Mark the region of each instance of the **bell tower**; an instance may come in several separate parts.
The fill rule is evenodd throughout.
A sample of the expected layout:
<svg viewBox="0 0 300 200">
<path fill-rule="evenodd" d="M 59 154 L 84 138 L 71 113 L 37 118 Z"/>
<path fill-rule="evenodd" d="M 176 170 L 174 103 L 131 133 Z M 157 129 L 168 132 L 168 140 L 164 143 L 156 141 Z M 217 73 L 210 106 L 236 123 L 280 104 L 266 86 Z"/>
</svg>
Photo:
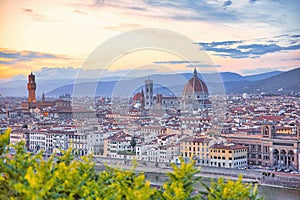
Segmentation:
<svg viewBox="0 0 300 200">
<path fill-rule="evenodd" d="M 153 80 L 148 79 L 146 80 L 145 81 L 145 91 L 146 89 L 145 96 L 145 109 L 151 109 L 153 105 Z"/>
<path fill-rule="evenodd" d="M 35 75 L 33 75 L 32 71 L 30 75 L 28 75 L 28 81 L 27 85 L 28 93 L 28 102 L 36 102 L 35 91 L 36 90 Z"/>
</svg>

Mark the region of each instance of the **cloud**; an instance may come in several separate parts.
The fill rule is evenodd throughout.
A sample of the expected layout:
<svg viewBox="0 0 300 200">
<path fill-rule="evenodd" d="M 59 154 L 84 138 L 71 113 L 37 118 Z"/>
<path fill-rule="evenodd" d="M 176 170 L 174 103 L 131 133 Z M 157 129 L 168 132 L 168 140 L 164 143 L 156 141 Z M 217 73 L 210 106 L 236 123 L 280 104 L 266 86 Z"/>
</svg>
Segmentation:
<svg viewBox="0 0 300 200">
<path fill-rule="evenodd" d="M 133 6 L 127 7 L 129 9 L 140 11 L 146 11 L 147 9 L 143 7 Z"/>
<path fill-rule="evenodd" d="M 265 73 L 275 71 L 274 68 L 270 67 L 266 68 L 268 67 L 264 68 L 263 68 L 247 69 L 241 70 L 241 73 L 244 74 L 251 75 L 249 74 L 254 74 Z"/>
<path fill-rule="evenodd" d="M 25 12 L 32 13 L 34 11 L 32 9 L 26 8 L 21 9 Z"/>
<path fill-rule="evenodd" d="M 250 5 L 251 4 L 255 4 L 258 0 L 249 0 Z"/>
<path fill-rule="evenodd" d="M 201 21 L 207 23 L 211 22 L 216 23 L 226 23 L 226 26 L 236 25 L 239 24 L 244 27 L 248 25 L 252 27 L 256 28 L 256 25 L 261 26 L 265 25 L 268 30 L 271 28 L 278 29 L 278 27 L 284 28 L 287 30 L 295 29 L 300 14 L 296 11 L 300 9 L 300 4 L 296 1 L 291 2 L 288 4 L 283 0 L 272 0 L 258 1 L 254 0 L 244 1 L 222 0 L 213 0 L 209 1 L 197 0 L 191 0 L 187 1 L 181 0 L 176 1 L 172 0 L 145 0 L 141 1 L 125 0 L 103 1 L 105 0 L 96 0 L 94 1 L 81 1 L 76 3 L 72 3 L 72 6 L 82 7 L 87 8 L 92 10 L 106 8 L 118 9 L 119 11 L 132 16 L 140 17 L 147 17 L 153 19 L 159 19 L 161 18 L 169 20 L 186 21 Z M 270 10 L 275 11 L 277 12 L 270 12 Z"/>
<path fill-rule="evenodd" d="M 223 3 L 223 7 L 226 7 L 232 5 L 232 1 L 226 1 Z"/>
<path fill-rule="evenodd" d="M 62 58 L 67 59 L 67 58 L 61 55 L 57 55 L 46 53 L 37 52 L 31 51 L 17 51 L 4 48 L 0 48 L 0 64 L 11 65 L 13 65 L 19 62 L 26 61 L 31 61 L 35 59 L 42 59 L 44 58 L 49 59 Z"/>
<path fill-rule="evenodd" d="M 216 63 L 216 65 L 212 64 L 198 63 L 194 63 L 196 64 L 189 64 L 185 66 L 188 68 L 210 68 L 221 67 L 221 65 L 217 65 Z"/>
<path fill-rule="evenodd" d="M 97 6 L 98 7 L 103 5 L 104 0 L 94 0 L 94 6 Z"/>
<path fill-rule="evenodd" d="M 184 64 L 199 63 L 199 61 L 191 61 L 180 60 L 176 61 L 157 61 L 152 63 L 155 64 L 172 64 L 170 65 Z"/>
<path fill-rule="evenodd" d="M 161 72 L 157 69 L 150 68 L 144 69 L 131 69 L 111 71 L 107 71 L 103 70 L 103 73 L 99 72 L 99 69 L 88 70 L 84 70 L 80 68 L 68 67 L 44 67 L 42 68 L 33 72 L 36 76 L 37 81 L 38 80 L 71 80 L 76 79 L 79 77 L 78 81 L 86 80 L 88 79 L 97 81 L 98 79 L 102 81 L 116 80 L 120 79 L 135 78 L 148 75 L 157 74 L 161 74 Z M 18 75 L 11 78 L 14 80 L 22 80 L 26 79 L 26 76 L 22 75 Z"/>
<path fill-rule="evenodd" d="M 288 59 L 281 59 L 281 61 L 287 61 L 296 60 L 296 61 L 300 60 L 300 58 L 292 58 Z"/>
<path fill-rule="evenodd" d="M 291 51 L 300 49 L 300 42 L 294 39 L 296 35 L 287 34 L 276 36 L 270 38 L 261 38 L 250 40 L 226 41 L 206 43 L 202 42 L 198 43 L 202 49 L 208 51 L 213 52 L 213 55 L 224 57 L 229 57 L 238 59 L 241 58 L 257 58 L 265 54 L 274 53 L 282 51 Z"/>
<path fill-rule="evenodd" d="M 179 60 L 176 60 L 172 61 L 157 61 L 152 63 L 155 64 L 167 64 L 174 65 L 185 64 L 185 67 L 190 68 L 208 68 L 221 67 L 221 65 L 217 65 L 211 64 L 202 63 L 199 61 L 191 61 Z"/>
<path fill-rule="evenodd" d="M 291 35 L 291 37 L 298 38 L 300 38 L 300 35 Z"/>
<path fill-rule="evenodd" d="M 87 15 L 88 13 L 84 11 L 76 9 L 74 10 L 73 11 L 73 12 L 78 14 Z"/>
<path fill-rule="evenodd" d="M 127 23 L 123 24 L 119 24 L 115 26 L 107 26 L 103 28 L 106 29 L 115 31 L 119 31 L 123 32 L 124 31 L 128 31 L 136 29 L 143 28 L 143 26 L 139 24 L 131 23 Z"/>
<path fill-rule="evenodd" d="M 58 80 L 59 79 L 75 79 L 77 74 L 80 70 L 81 69 L 77 69 L 70 67 L 69 67 L 57 68 L 59 67 L 53 68 L 44 67 L 39 70 L 34 72 L 35 76 L 36 74 L 37 79 L 43 80 L 52 79 L 54 78 Z"/>
<path fill-rule="evenodd" d="M 36 12 L 33 9 L 29 8 L 22 8 L 23 13 L 26 14 L 31 17 L 36 21 L 50 22 L 54 22 L 61 21 L 56 19 L 51 19 L 44 15 L 40 13 Z"/>
</svg>

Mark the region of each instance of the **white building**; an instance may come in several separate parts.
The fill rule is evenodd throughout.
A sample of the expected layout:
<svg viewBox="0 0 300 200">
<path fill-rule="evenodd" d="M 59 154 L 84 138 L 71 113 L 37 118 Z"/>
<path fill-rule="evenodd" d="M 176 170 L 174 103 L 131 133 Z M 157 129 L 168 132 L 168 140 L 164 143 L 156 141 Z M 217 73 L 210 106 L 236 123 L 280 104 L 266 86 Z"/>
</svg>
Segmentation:
<svg viewBox="0 0 300 200">
<path fill-rule="evenodd" d="M 47 132 L 43 131 L 45 130 L 42 130 L 38 131 L 31 131 L 29 134 L 29 149 L 32 151 L 36 152 L 40 150 L 46 150 L 46 138 Z"/>
<path fill-rule="evenodd" d="M 127 134 L 120 133 L 110 137 L 108 137 L 106 142 L 104 142 L 104 153 L 107 156 L 114 158 L 123 158 L 126 156 L 124 155 L 132 156 L 136 156 L 134 147 L 131 144 L 132 138 L 133 137 Z"/>
<path fill-rule="evenodd" d="M 156 152 L 157 150 L 158 144 L 153 142 L 149 143 L 140 143 L 135 146 L 137 160 L 153 161 L 157 161 L 157 153 L 153 152 L 151 152 L 154 148 Z"/>
<path fill-rule="evenodd" d="M 53 134 L 55 135 L 51 135 L 53 137 L 51 138 L 50 135 L 48 137 L 49 141 L 50 139 L 50 142 L 52 138 L 52 143 L 53 152 L 57 152 L 58 153 L 62 150 L 67 150 L 69 147 L 69 135 L 65 134 Z M 49 148 L 51 148 L 51 144 L 49 144 Z"/>
<path fill-rule="evenodd" d="M 158 149 L 158 162 L 163 163 L 171 163 L 174 158 L 180 154 L 180 151 L 179 144 L 171 144 L 173 145 L 168 145 L 160 146 Z"/>
<path fill-rule="evenodd" d="M 102 155 L 104 150 L 103 151 L 104 145 L 104 139 L 108 138 L 109 137 L 109 133 L 102 132 L 98 131 L 91 133 L 87 135 L 87 143 L 88 153 L 93 153 L 95 155 Z"/>
</svg>

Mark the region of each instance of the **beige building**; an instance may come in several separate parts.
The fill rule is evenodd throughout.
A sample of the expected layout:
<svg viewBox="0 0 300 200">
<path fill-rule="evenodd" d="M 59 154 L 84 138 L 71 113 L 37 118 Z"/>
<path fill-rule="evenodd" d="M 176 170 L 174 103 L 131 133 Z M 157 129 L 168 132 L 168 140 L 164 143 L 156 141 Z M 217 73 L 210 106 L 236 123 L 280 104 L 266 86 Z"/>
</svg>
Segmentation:
<svg viewBox="0 0 300 200">
<path fill-rule="evenodd" d="M 208 138 L 204 136 L 191 136 L 193 137 L 188 137 L 181 140 L 180 143 L 180 154 L 185 160 L 189 160 L 191 158 L 196 160 L 196 165 L 201 165 L 205 166 L 209 165 L 209 149 L 214 143 L 216 141 L 211 138 Z"/>
<path fill-rule="evenodd" d="M 252 165 L 273 166 L 283 168 L 291 168 L 295 170 L 299 170 L 299 165 L 298 158 L 299 160 L 300 137 L 300 124 L 294 127 L 295 131 L 292 132 L 292 134 L 284 133 L 277 133 L 276 128 L 273 124 L 265 124 L 261 126 L 261 135 L 243 134 L 230 134 L 224 135 L 228 141 L 234 143 L 246 146 L 248 147 L 248 164 Z"/>
<path fill-rule="evenodd" d="M 210 166 L 228 168 L 245 168 L 247 165 L 247 147 L 241 145 L 231 144 L 214 144 L 210 149 Z"/>
</svg>

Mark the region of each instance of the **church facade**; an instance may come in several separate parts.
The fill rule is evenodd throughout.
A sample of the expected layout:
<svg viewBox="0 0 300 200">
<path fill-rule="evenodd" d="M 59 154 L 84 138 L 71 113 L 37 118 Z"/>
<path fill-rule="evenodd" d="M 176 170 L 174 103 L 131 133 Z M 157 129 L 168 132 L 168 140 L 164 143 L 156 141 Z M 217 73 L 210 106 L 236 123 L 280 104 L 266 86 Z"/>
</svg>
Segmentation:
<svg viewBox="0 0 300 200">
<path fill-rule="evenodd" d="M 209 99 L 209 94 L 207 86 L 199 77 L 196 68 L 194 70 L 192 78 L 187 81 L 184 86 L 182 94 L 182 97 L 170 96 L 164 96 L 161 94 L 154 94 L 153 89 L 153 80 L 149 79 L 145 80 L 145 84 L 141 92 L 136 93 L 130 100 L 131 108 L 133 109 L 144 110 L 173 109 L 185 111 L 198 111 L 202 109 L 209 108 L 211 107 L 211 102 Z M 143 91 L 147 91 L 144 93 Z"/>
</svg>

